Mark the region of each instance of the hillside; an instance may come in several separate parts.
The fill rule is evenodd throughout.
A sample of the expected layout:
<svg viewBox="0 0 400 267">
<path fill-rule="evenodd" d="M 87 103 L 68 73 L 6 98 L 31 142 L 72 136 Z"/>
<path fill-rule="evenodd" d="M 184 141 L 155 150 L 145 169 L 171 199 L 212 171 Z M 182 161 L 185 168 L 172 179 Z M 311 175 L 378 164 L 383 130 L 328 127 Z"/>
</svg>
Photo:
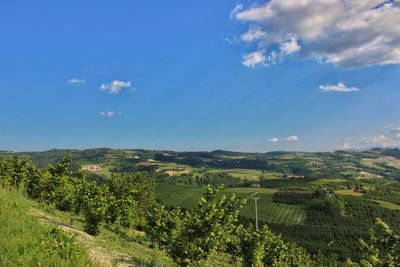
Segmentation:
<svg viewBox="0 0 400 267">
<path fill-rule="evenodd" d="M 154 198 L 159 202 L 171 208 L 193 209 L 206 190 L 206 185 L 210 184 L 214 186 L 225 184 L 224 194 L 230 195 L 233 193 L 245 200 L 253 195 L 259 196 L 257 217 L 260 225 L 266 224 L 274 231 L 281 234 L 285 241 L 297 243 L 313 254 L 324 253 L 342 261 L 349 257 L 356 259 L 360 258 L 358 238 L 368 238 L 368 229 L 373 226 L 375 218 L 379 217 L 396 228 L 400 223 L 400 181 L 400 161 L 398 149 L 372 149 L 368 151 L 339 151 L 328 153 L 279 152 L 261 153 L 247 153 L 223 151 L 203 152 L 182 152 L 147 150 L 112 149 L 102 148 L 85 150 L 53 150 L 42 152 L 34 152 L 18 153 L 23 157 L 29 157 L 35 165 L 50 173 L 61 172 L 56 166 L 64 166 L 58 161 L 68 156 L 72 159 L 70 167 L 77 178 L 81 177 L 79 170 L 83 170 L 89 181 L 97 181 L 99 185 L 126 188 L 132 186 L 140 191 L 152 192 L 146 181 L 137 183 L 129 179 L 150 179 L 155 181 Z M 253 200 L 249 199 L 240 211 L 240 220 L 245 226 L 254 223 L 256 213 Z M 67 186 L 59 192 L 66 197 L 73 193 Z M 10 152 L 1 152 L 4 158 L 15 154 Z M 96 194 L 103 194 L 100 189 L 92 188 Z M 135 221 L 140 227 L 144 227 L 143 221 Z M 117 190 L 114 197 L 121 197 L 121 192 Z M 52 183 L 42 189 L 48 191 L 47 187 L 54 188 Z"/>
<path fill-rule="evenodd" d="M 109 176 L 111 172 L 152 171 L 166 173 L 170 176 L 191 175 L 202 175 L 206 173 L 213 173 L 224 172 L 240 178 L 258 181 L 259 176 L 270 178 L 281 178 L 291 176 L 305 177 L 310 179 L 329 178 L 356 179 L 381 178 L 400 179 L 400 149 L 384 149 L 378 148 L 365 151 L 342 151 L 317 153 L 293 152 L 244 153 L 218 150 L 210 152 L 181 152 L 135 149 L 120 149 L 98 148 L 83 150 L 61 150 L 57 149 L 40 152 L 20 152 L 19 155 L 30 157 L 34 164 L 40 167 L 45 167 L 49 164 L 60 160 L 67 155 L 72 158 L 75 170 L 90 165 L 94 165 L 93 176 Z M 0 154 L 9 155 L 14 153 L 5 151 Z"/>
<path fill-rule="evenodd" d="M 86 253 L 71 235 L 64 234 L 61 229 L 51 225 L 42 225 L 32 213 L 33 209 L 33 203 L 25 199 L 17 192 L 9 192 L 0 188 L 0 265 L 5 266 L 94 266 Z"/>
</svg>

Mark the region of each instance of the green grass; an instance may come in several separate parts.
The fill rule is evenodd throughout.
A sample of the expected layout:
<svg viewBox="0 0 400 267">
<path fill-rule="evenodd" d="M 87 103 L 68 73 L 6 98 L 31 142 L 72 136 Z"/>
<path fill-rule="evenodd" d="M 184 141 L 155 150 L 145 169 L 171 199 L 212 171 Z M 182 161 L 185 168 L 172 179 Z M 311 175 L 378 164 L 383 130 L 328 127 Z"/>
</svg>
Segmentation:
<svg viewBox="0 0 400 267">
<path fill-rule="evenodd" d="M 100 234 L 94 238 L 94 244 L 102 248 L 109 252 L 125 253 L 131 257 L 127 262 L 133 266 L 153 266 L 151 265 L 154 261 L 158 264 L 155 266 L 176 266 L 172 260 L 163 252 L 157 249 L 150 248 L 151 244 L 145 233 L 132 229 L 126 229 L 118 233 L 112 231 L 102 225 Z M 74 228 L 83 231 L 84 227 L 83 221 L 81 217 L 77 217 L 71 213 L 54 210 L 50 210 L 52 217 L 57 221 L 61 222 Z M 232 266 L 229 262 L 229 257 L 224 254 L 213 253 L 207 260 L 207 266 L 218 266 L 225 267 Z M 119 259 L 113 262 L 118 266 Z M 237 266 L 241 266 L 239 262 Z"/>
<path fill-rule="evenodd" d="M 335 191 L 335 194 L 342 195 L 347 195 L 351 196 L 360 197 L 364 195 L 363 193 L 359 192 L 354 192 L 353 190 L 349 189 L 345 189 L 343 190 L 339 190 Z"/>
<path fill-rule="evenodd" d="M 257 181 L 261 175 L 263 175 L 262 171 L 258 170 L 246 169 L 207 169 L 206 173 L 219 173 L 224 172 L 222 173 L 227 173 L 235 177 L 243 179 L 247 179 Z"/>
<path fill-rule="evenodd" d="M 390 202 L 379 200 L 373 200 L 376 202 L 382 207 L 394 210 L 400 210 L 400 205 Z"/>
<path fill-rule="evenodd" d="M 201 195 L 205 192 L 205 188 L 203 187 L 184 185 L 179 185 L 179 186 L 171 184 L 156 184 L 155 188 L 156 188 L 157 197 L 166 205 L 177 207 L 178 206 L 182 208 L 189 209 L 193 207 L 197 202 Z"/>
<path fill-rule="evenodd" d="M 234 193 L 242 198 L 246 198 L 250 196 L 256 191 L 259 198 L 258 203 L 258 215 L 260 220 L 281 224 L 299 224 L 303 222 L 307 213 L 304 208 L 300 206 L 278 203 L 274 203 L 272 200 L 272 194 L 277 191 L 275 189 L 261 188 L 230 188 L 224 190 L 223 193 L 228 194 Z M 177 206 L 188 209 L 192 208 L 197 202 L 199 198 L 204 192 L 206 188 L 196 186 L 164 184 L 157 184 L 156 187 L 157 197 L 166 205 Z M 249 199 L 239 214 L 243 216 L 254 219 L 255 217 L 255 209 L 253 200 Z"/>
<path fill-rule="evenodd" d="M 29 215 L 29 210 L 33 203 L 23 198 L 18 192 L 10 192 L 0 189 L 0 266 L 92 266 L 89 259 L 83 250 L 77 245 L 73 239 L 65 234 L 57 228 L 51 227 L 47 227 L 39 223 L 37 219 Z"/>
<path fill-rule="evenodd" d="M 58 211 L 50 207 L 43 207 L 37 203 L 26 199 L 18 192 L 12 192 L 0 189 L 0 266 L 52 266 L 56 267 L 95 266 L 89 259 L 83 249 L 79 247 L 73 239 L 51 224 L 57 225 L 61 223 L 83 232 L 83 219 L 71 213 Z M 121 235 L 111 231 L 105 227 L 101 227 L 100 235 L 90 240 L 90 246 L 96 246 L 104 249 L 112 255 L 116 253 L 126 253 L 132 258 L 127 262 L 133 266 L 151 266 L 152 261 L 157 262 L 157 266 L 176 266 L 170 258 L 163 252 L 150 248 L 150 243 L 143 232 L 139 232 L 135 230 L 128 230 Z M 213 253 L 207 261 L 208 266 L 219 266 L 223 267 L 232 266 L 229 262 L 229 257 L 224 254 Z M 52 217 L 50 221 L 46 220 L 45 224 L 39 223 L 38 218 L 30 215 L 31 211 L 45 209 L 45 215 Z M 124 261 L 116 257 L 114 263 L 116 264 Z M 103 249 L 98 251 L 102 253 Z"/>
<path fill-rule="evenodd" d="M 299 224 L 303 222 L 306 216 L 306 212 L 304 208 L 300 206 L 280 203 L 275 203 L 271 200 L 273 195 L 277 190 L 273 189 L 263 188 L 232 188 L 224 190 L 227 193 L 234 193 L 242 198 L 246 198 L 257 192 L 257 197 L 259 197 L 258 204 L 258 215 L 259 219 L 265 221 L 280 224 L 285 224 L 289 225 L 294 224 Z M 253 199 L 248 199 L 240 214 L 245 217 L 251 218 L 255 218 L 255 205 Z"/>
</svg>

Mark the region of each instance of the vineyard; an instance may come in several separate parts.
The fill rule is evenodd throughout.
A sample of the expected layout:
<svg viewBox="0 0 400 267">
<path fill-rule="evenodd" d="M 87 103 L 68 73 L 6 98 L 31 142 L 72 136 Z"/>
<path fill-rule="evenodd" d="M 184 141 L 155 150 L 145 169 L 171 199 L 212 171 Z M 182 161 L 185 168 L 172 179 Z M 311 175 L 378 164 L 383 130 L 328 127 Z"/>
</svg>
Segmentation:
<svg viewBox="0 0 400 267">
<path fill-rule="evenodd" d="M 247 198 L 257 192 L 256 196 L 260 198 L 258 201 L 258 215 L 260 220 L 284 225 L 299 224 L 303 222 L 306 216 L 306 212 L 304 207 L 297 205 L 292 205 L 272 202 L 272 196 L 276 191 L 275 189 L 259 188 L 230 188 L 223 191 L 224 194 L 234 194 L 243 199 Z M 195 205 L 197 200 L 205 191 L 205 187 L 196 187 L 183 185 L 161 184 L 157 184 L 155 188 L 159 199 L 166 205 L 190 209 Z M 246 203 L 240 211 L 240 215 L 248 218 L 255 219 L 255 209 L 254 200 L 248 199 Z"/>
<path fill-rule="evenodd" d="M 49 207 L 68 214 L 73 221 L 78 220 L 81 228 L 91 235 L 100 236 L 105 232 L 115 235 L 112 242 L 138 242 L 146 247 L 146 251 L 153 249 L 160 250 L 160 256 L 151 256 L 151 261 L 159 259 L 172 262 L 179 266 L 202 266 L 203 262 L 222 259 L 221 266 L 226 266 L 228 262 L 235 262 L 241 266 L 334 266 L 341 261 L 351 265 L 353 261 L 369 261 L 364 255 L 372 255 L 377 250 L 371 250 L 367 242 L 381 242 L 376 236 L 368 241 L 371 234 L 370 228 L 389 228 L 378 218 L 382 218 L 397 231 L 400 224 L 399 212 L 390 201 L 398 194 L 389 190 L 385 181 L 378 180 L 336 181 L 329 183 L 324 180 L 311 183 L 304 181 L 286 179 L 260 180 L 260 186 L 234 187 L 242 181 L 222 173 L 209 174 L 202 178 L 174 180 L 170 177 L 161 176 L 167 183 L 159 183 L 161 174 L 154 172 L 111 173 L 111 177 L 95 182 L 80 169 L 72 170 L 73 162 L 67 157 L 45 168 L 35 167 L 27 158 L 13 157 L 0 158 L 0 184 L 3 189 L 19 192 L 42 207 Z M 382 240 L 385 256 L 379 256 L 384 263 L 392 261 L 397 248 L 391 248 L 392 244 Z M 201 186 L 207 182 L 215 183 L 227 182 L 232 186 L 225 189 L 220 185 Z M 257 198 L 257 210 L 259 231 L 255 231 L 256 206 L 253 197 Z M 391 180 L 390 185 L 397 190 L 399 183 Z M 377 202 L 384 198 L 387 207 Z M 137 236 L 138 229 L 146 232 Z M 366 240 L 360 248 L 360 239 Z M 73 242 L 60 234 L 68 242 Z M 270 189 L 265 185 L 274 185 Z M 395 233 L 390 230 L 389 235 Z"/>
</svg>

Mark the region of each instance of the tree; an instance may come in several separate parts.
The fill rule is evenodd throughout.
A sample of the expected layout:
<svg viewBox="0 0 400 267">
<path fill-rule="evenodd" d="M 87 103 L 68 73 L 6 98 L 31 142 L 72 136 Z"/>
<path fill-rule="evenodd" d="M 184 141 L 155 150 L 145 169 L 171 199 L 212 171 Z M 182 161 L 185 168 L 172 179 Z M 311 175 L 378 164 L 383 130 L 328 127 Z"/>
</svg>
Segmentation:
<svg viewBox="0 0 400 267">
<path fill-rule="evenodd" d="M 254 231 L 251 226 L 247 229 L 244 230 L 241 236 L 241 252 L 243 259 L 244 265 L 253 267 L 264 266 L 280 267 L 280 266 L 303 267 L 314 266 L 310 256 L 303 248 L 291 243 L 287 243 L 282 240 L 281 236 L 270 231 L 267 225 L 266 225 L 258 232 Z"/>
<path fill-rule="evenodd" d="M 364 267 L 376 266 L 395 267 L 400 266 L 400 235 L 391 230 L 389 226 L 383 222 L 381 218 L 377 218 L 374 229 L 370 229 L 370 238 L 366 243 L 364 240 L 360 240 L 360 245 L 363 252 L 363 258 L 360 262 L 360 265 Z"/>
<path fill-rule="evenodd" d="M 84 216 L 85 220 L 85 231 L 92 235 L 97 235 L 99 232 L 99 227 L 101 222 L 104 221 L 107 209 L 108 209 L 108 193 L 106 189 L 98 185 L 94 182 L 90 182 L 82 181 L 81 186 L 78 193 L 77 200 L 75 205 L 77 210 L 81 210 Z"/>
<path fill-rule="evenodd" d="M 223 187 L 215 188 L 208 186 L 206 191 L 199 201 L 195 208 L 189 211 L 183 211 L 179 209 L 168 211 L 161 205 L 157 206 L 150 215 L 148 227 L 149 236 L 159 244 L 160 248 L 164 250 L 179 266 L 201 266 L 202 262 L 207 259 L 211 252 L 219 249 L 223 249 L 229 238 L 231 232 L 234 231 L 238 218 L 239 210 L 243 204 L 243 201 L 236 197 L 234 194 L 227 198 L 225 195 L 218 197 L 216 196 Z"/>
<path fill-rule="evenodd" d="M 128 227 L 136 225 L 140 223 L 145 225 L 146 213 L 155 204 L 154 183 L 152 176 L 147 173 L 139 172 L 140 173 L 123 174 L 114 174 L 108 182 L 107 184 L 111 195 L 107 221 L 111 223 L 118 223 L 124 227 Z"/>
</svg>

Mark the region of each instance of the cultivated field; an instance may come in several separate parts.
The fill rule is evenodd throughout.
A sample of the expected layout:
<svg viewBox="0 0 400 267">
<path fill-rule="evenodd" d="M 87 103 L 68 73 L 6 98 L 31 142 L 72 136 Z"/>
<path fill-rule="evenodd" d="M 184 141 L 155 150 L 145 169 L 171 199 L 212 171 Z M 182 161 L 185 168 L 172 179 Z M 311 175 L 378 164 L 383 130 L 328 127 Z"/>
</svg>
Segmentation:
<svg viewBox="0 0 400 267">
<path fill-rule="evenodd" d="M 280 224 L 284 224 L 288 225 L 293 224 L 299 224 L 303 222 L 306 216 L 306 211 L 302 206 L 285 204 L 272 202 L 272 195 L 277 190 L 264 188 L 230 188 L 223 191 L 224 194 L 229 194 L 234 193 L 242 198 L 246 198 L 257 192 L 256 196 L 260 198 L 258 201 L 258 215 L 260 220 Z M 157 184 L 156 187 L 157 196 L 165 205 L 177 206 L 188 209 L 192 208 L 197 202 L 199 198 L 205 190 L 204 187 L 164 184 Z M 253 199 L 249 199 L 242 209 L 240 213 L 242 216 L 254 219 L 255 217 L 255 208 Z"/>
</svg>

